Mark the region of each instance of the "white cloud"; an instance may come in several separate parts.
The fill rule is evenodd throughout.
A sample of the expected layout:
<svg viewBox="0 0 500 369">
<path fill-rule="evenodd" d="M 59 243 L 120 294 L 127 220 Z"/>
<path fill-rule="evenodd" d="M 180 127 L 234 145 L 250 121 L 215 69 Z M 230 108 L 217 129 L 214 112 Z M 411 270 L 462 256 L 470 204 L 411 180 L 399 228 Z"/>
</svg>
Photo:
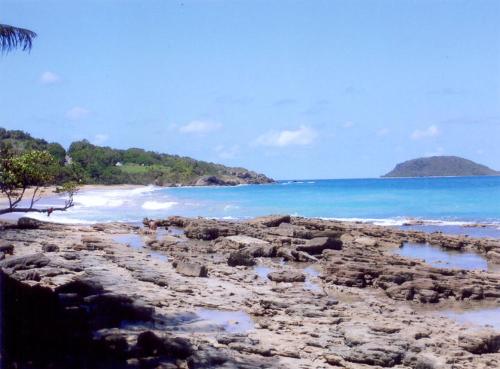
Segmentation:
<svg viewBox="0 0 500 369">
<path fill-rule="evenodd" d="M 231 159 L 238 155 L 239 150 L 239 146 L 237 145 L 233 145 L 229 147 L 223 145 L 219 145 L 215 147 L 215 151 L 217 154 L 219 158 L 226 159 Z"/>
<path fill-rule="evenodd" d="M 389 129 L 384 127 L 385 128 L 382 128 L 376 131 L 376 135 L 380 137 L 382 137 L 387 136 L 390 132 L 390 130 Z"/>
<path fill-rule="evenodd" d="M 345 122 L 342 126 L 345 128 L 350 128 L 354 126 L 354 123 L 352 121 L 349 121 Z"/>
<path fill-rule="evenodd" d="M 423 130 L 417 129 L 412 132 L 411 137 L 414 140 L 418 140 L 422 139 L 427 138 L 437 137 L 441 132 L 437 126 L 433 125 L 432 125 Z"/>
<path fill-rule="evenodd" d="M 61 80 L 60 76 L 55 73 L 48 71 L 46 71 L 42 73 L 39 79 L 40 83 L 45 84 L 54 84 L 60 82 Z"/>
<path fill-rule="evenodd" d="M 300 127 L 295 130 L 271 131 L 264 134 L 257 138 L 256 144 L 260 145 L 267 146 L 283 147 L 291 145 L 302 145 L 302 146 L 311 144 L 315 140 L 317 136 L 317 132 L 313 129 L 305 125 L 301 125 Z"/>
<path fill-rule="evenodd" d="M 92 142 L 97 145 L 103 144 L 104 142 L 108 140 L 109 136 L 105 134 L 96 134 Z"/>
<path fill-rule="evenodd" d="M 89 115 L 90 111 L 89 110 L 82 107 L 76 106 L 67 111 L 66 113 L 66 117 L 71 120 L 78 120 L 83 118 Z"/>
<path fill-rule="evenodd" d="M 196 120 L 181 126 L 177 129 L 182 133 L 193 134 L 202 134 L 211 132 L 223 128 L 221 123 L 206 121 Z"/>
</svg>

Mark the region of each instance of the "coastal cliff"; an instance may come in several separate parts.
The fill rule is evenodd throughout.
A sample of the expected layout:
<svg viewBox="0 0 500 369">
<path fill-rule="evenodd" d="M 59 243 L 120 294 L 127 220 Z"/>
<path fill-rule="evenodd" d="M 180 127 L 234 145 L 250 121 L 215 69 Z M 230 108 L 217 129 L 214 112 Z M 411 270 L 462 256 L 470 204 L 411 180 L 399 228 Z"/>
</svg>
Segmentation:
<svg viewBox="0 0 500 369">
<path fill-rule="evenodd" d="M 494 170 L 486 166 L 474 162 L 470 160 L 455 156 L 432 156 L 434 157 L 419 158 L 407 161 L 397 164 L 393 170 L 381 177 L 421 177 L 444 176 L 499 176 L 500 172 Z"/>
</svg>

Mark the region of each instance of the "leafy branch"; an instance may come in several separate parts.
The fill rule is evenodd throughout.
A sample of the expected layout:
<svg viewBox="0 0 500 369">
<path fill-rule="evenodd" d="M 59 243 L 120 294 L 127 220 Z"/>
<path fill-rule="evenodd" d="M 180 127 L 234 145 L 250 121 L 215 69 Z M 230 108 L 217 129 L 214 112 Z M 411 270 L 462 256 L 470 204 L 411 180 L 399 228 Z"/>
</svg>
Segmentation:
<svg viewBox="0 0 500 369">
<path fill-rule="evenodd" d="M 8 202 L 8 207 L 0 210 L 0 215 L 8 213 L 23 212 L 31 212 L 46 213 L 49 215 L 54 211 L 64 211 L 73 206 L 74 206 L 74 196 L 78 190 L 77 184 L 73 182 L 65 183 L 62 187 L 58 188 L 58 192 L 66 193 L 68 197 L 65 201 L 64 206 L 58 207 L 36 208 L 35 205 L 41 199 L 40 192 L 40 188 L 53 183 L 57 170 L 57 163 L 48 151 L 31 150 L 20 155 L 16 155 L 10 150 L 4 147 L 0 151 L 0 192 L 6 195 Z M 19 206 L 24 197 L 28 188 L 32 188 L 33 192 L 28 202 L 28 206 L 20 207 Z"/>
</svg>

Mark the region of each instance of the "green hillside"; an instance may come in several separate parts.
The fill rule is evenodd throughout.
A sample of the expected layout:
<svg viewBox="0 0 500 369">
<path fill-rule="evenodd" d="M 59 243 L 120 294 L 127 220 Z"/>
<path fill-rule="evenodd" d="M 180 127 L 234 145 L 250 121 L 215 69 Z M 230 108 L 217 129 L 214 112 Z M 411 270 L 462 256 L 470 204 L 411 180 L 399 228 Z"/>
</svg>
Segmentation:
<svg viewBox="0 0 500 369">
<path fill-rule="evenodd" d="M 86 140 L 73 142 L 67 151 L 59 143 L 50 143 L 42 139 L 33 138 L 27 133 L 16 130 L 7 130 L 0 127 L 0 145 L 7 146 L 19 153 L 28 150 L 47 150 L 58 160 L 59 170 L 58 180 L 63 181 L 69 179 L 77 180 L 81 183 L 90 184 L 154 184 L 163 186 L 186 185 L 233 185 L 249 183 L 256 184 L 273 182 L 268 177 L 242 168 L 235 168 L 179 156 L 159 153 L 138 148 L 132 148 L 123 150 L 94 145 Z"/>
</svg>

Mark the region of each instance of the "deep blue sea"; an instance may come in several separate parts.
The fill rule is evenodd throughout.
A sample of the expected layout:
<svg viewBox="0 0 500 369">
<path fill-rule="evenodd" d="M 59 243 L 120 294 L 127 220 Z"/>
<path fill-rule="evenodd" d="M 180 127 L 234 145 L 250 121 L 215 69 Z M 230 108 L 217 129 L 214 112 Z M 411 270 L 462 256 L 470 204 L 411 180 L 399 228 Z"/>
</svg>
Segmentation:
<svg viewBox="0 0 500 369">
<path fill-rule="evenodd" d="M 81 191 L 75 198 L 76 206 L 67 212 L 52 215 L 51 220 L 77 223 L 119 221 L 136 222 L 146 217 L 159 218 L 174 215 L 199 216 L 229 219 L 241 219 L 275 213 L 289 214 L 301 216 L 370 221 L 380 224 L 398 225 L 409 219 L 427 220 L 429 225 L 455 226 L 470 222 L 491 223 L 500 227 L 500 177 L 446 177 L 442 178 L 368 179 L 348 179 L 283 181 L 269 185 L 245 185 L 233 187 L 198 187 L 164 188 L 152 186 L 134 189 Z M 58 203 L 59 199 L 50 197 L 45 203 Z"/>
</svg>

